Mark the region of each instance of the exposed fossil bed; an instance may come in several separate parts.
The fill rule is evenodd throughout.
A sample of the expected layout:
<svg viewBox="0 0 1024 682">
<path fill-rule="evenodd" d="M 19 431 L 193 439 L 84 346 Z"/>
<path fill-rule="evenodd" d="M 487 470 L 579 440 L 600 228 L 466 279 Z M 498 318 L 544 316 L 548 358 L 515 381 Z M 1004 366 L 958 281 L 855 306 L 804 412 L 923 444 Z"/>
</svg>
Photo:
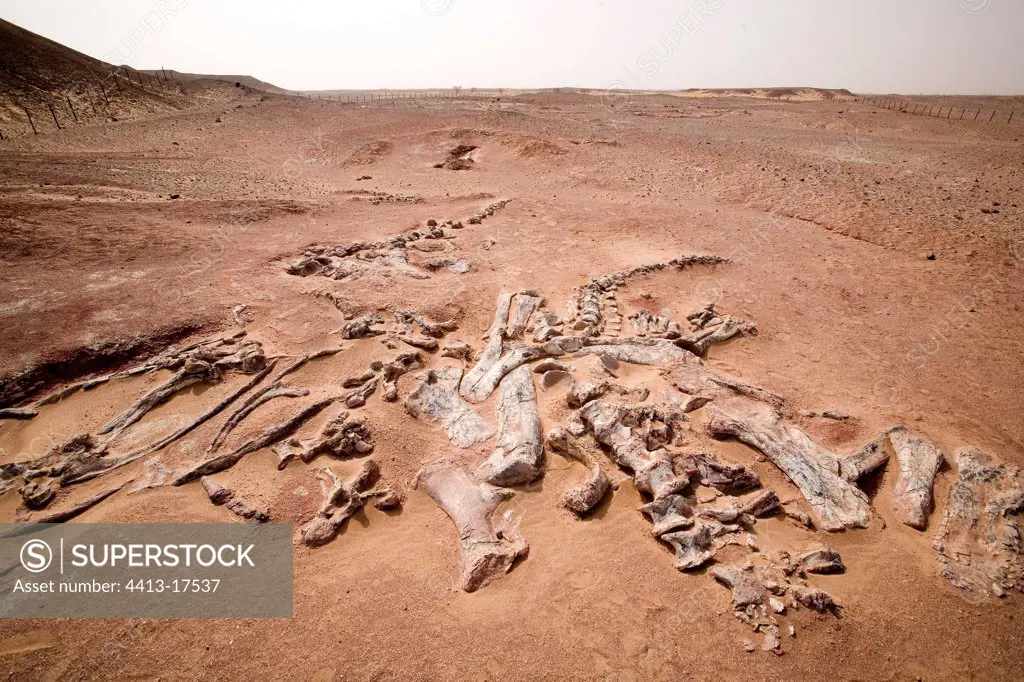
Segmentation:
<svg viewBox="0 0 1024 682">
<path fill-rule="evenodd" d="M 876 244 L 831 233 L 805 220 L 774 216 L 769 237 L 739 209 L 729 213 L 745 230 L 718 236 L 719 209 L 704 197 L 679 210 L 687 231 L 666 223 L 671 202 L 659 205 L 650 235 L 639 211 L 593 194 L 589 225 L 578 222 L 579 199 L 544 183 L 551 174 L 601 185 L 621 143 L 566 135 L 540 145 L 536 123 L 521 121 L 514 133 L 467 127 L 397 135 L 359 149 L 359 173 L 314 154 L 293 180 L 310 193 L 307 205 L 253 221 L 257 229 L 227 237 L 175 302 L 191 314 L 159 327 L 142 310 L 121 341 L 76 343 L 0 380 L 0 508 L 6 521 L 205 521 L 292 524 L 295 528 L 295 619 L 284 622 L 0 622 L 0 663 L 21 678 L 88 677 L 87 663 L 118 675 L 135 668 L 163 677 L 252 674 L 356 677 L 697 678 L 1016 677 L 1024 666 L 1015 640 L 1024 583 L 1024 492 L 1018 420 L 1000 421 L 1008 379 L 997 380 L 989 423 L 974 404 L 952 412 L 962 381 L 941 398 L 942 380 L 904 369 L 895 339 L 916 324 L 895 288 L 912 257 L 887 265 Z M 970 339 L 930 355 L 943 368 L 957 364 L 941 353 L 990 353 L 1019 322 L 1008 291 L 973 293 L 980 316 L 998 299 L 1005 313 L 984 332 L 957 326 Z M 312 189 L 338 172 L 377 182 L 374 189 Z M 458 114 L 493 129 L 523 112 L 498 108 Z M 882 320 L 860 320 L 850 292 L 888 311 Z M 614 132 L 607 116 L 567 100 L 562 106 Z M 858 272 L 859 259 L 869 259 L 876 272 Z M 616 207 L 606 225 L 597 206 Z M 587 180 L 586 163 L 603 170 Z M 639 146 L 636 131 L 619 135 Z"/>
</svg>

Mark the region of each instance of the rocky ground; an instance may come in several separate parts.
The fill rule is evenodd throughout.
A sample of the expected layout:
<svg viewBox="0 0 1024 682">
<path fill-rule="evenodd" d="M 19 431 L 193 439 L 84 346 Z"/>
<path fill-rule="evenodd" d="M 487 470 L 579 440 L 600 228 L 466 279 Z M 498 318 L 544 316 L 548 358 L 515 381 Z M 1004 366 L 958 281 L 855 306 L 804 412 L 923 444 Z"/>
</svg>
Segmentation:
<svg viewBox="0 0 1024 682">
<path fill-rule="evenodd" d="M 0 624 L 0 669 L 19 680 L 97 676 L 332 678 L 729 678 L 1020 679 L 1020 546 L 1010 553 L 1010 585 L 953 586 L 936 550 L 957 539 L 942 520 L 955 501 L 964 446 L 976 446 L 1012 467 L 1024 465 L 1021 389 L 1024 125 L 928 119 L 848 101 L 779 102 L 760 98 L 619 95 L 561 94 L 343 105 L 250 96 L 211 107 L 4 140 L 0 151 L 0 406 L 37 409 L 34 419 L 0 420 L 0 464 L 55 458 L 66 441 L 85 434 L 110 444 L 89 466 L 127 457 L 173 433 L 250 381 L 264 364 L 154 362 L 166 348 L 243 332 L 275 374 L 306 354 L 340 347 L 280 379 L 297 393 L 262 404 L 229 435 L 218 453 L 230 453 L 308 405 L 338 398 L 298 428 L 296 444 L 270 443 L 205 481 L 130 491 L 161 468 L 178 475 L 210 457 L 206 450 L 242 401 L 165 447 L 81 482 L 49 476 L 54 496 L 40 512 L 27 509 L 20 476 L 0 499 L 0 519 L 39 519 L 125 482 L 126 487 L 75 517 L 79 521 L 233 521 L 248 507 L 296 527 L 295 618 L 269 621 L 8 621 Z M 433 462 L 476 476 L 496 449 L 526 458 L 529 473 L 495 509 L 494 524 L 519 520 L 500 541 L 509 570 L 468 593 L 455 527 L 442 510 L 448 484 Z M 890 460 L 856 482 L 843 479 L 845 532 L 825 532 L 828 521 L 784 472 L 778 448 L 751 448 L 714 426 L 716 409 L 733 409 L 738 385 L 763 389 L 754 402 L 777 411 L 788 431 L 769 440 L 808 462 L 839 461 L 876 441 Z M 742 468 L 817 525 L 812 531 L 777 509 L 721 535 L 708 549 L 718 555 L 679 571 L 693 537 L 659 542 L 641 504 L 685 501 L 688 523 L 729 500 L 687 456 L 699 451 Z M 542 316 L 556 337 L 611 338 L 600 353 L 559 355 L 570 376 L 510 373 L 495 391 L 467 390 L 481 351 L 537 348 Z M 475 411 L 492 437 L 461 444 L 409 403 L 428 370 L 465 372 L 456 409 Z M 674 363 L 611 362 L 638 323 L 655 347 L 704 358 L 700 368 L 735 382 L 712 395 L 688 393 Z M 370 457 L 401 504 L 397 510 L 353 483 L 341 495 L 359 501 L 348 520 L 316 525 L 324 465 L 348 483 Z M 563 492 L 588 479 L 587 467 L 537 437 L 558 426 L 575 430 L 612 488 L 581 518 L 564 508 Z M 602 406 L 647 406 L 620 452 L 597 413 L 575 414 L 568 398 L 585 382 L 611 384 Z M 700 330 L 686 318 L 710 302 L 743 327 L 739 334 L 707 349 L 684 345 Z M 361 424 L 338 460 L 299 456 L 344 409 Z M 780 612 L 756 584 L 752 603 L 736 603 L 735 576 L 786 570 Z M 666 451 L 679 490 L 649 486 L 620 463 Z M 136 421 L 99 433 L 146 392 L 197 377 Z M 494 320 L 502 291 L 539 301 L 521 330 Z M 32 407 L 64 386 L 148 362 L 151 370 Z M 842 572 L 823 574 L 793 566 L 803 550 L 822 546 L 841 555 Z M 907 499 L 907 484 L 934 474 L 934 503 L 923 504 L 924 529 L 906 525 L 920 499 Z M 600 322 L 586 326 L 587 285 L 609 275 L 675 259 L 593 290 Z M 394 313 L 403 309 L 451 326 L 435 333 Z M 818 587 L 839 606 L 820 610 L 797 597 Z M 419 351 L 412 371 L 367 368 Z M 927 445 L 907 446 L 900 424 L 942 453 L 937 475 Z M 213 481 L 246 504 L 211 505 Z M 351 323 L 380 314 L 371 337 Z M 711 254 L 723 258 L 678 267 L 681 257 Z M 535 419 L 502 406 L 535 403 Z M 797 430 L 817 448 L 799 450 Z M 366 430 L 372 456 L 356 445 Z M 747 428 L 769 429 L 761 413 Z"/>
</svg>

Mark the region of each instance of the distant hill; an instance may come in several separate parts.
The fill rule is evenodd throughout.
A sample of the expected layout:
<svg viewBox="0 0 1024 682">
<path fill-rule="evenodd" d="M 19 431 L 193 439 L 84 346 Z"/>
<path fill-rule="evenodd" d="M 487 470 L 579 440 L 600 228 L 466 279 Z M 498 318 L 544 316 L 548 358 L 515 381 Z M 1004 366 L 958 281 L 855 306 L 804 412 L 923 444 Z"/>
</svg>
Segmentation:
<svg viewBox="0 0 1024 682">
<path fill-rule="evenodd" d="M 31 134 L 33 124 L 39 133 L 56 131 L 58 123 L 62 127 L 119 120 L 129 120 L 243 99 L 284 94 L 284 90 L 247 76 L 207 76 L 158 71 L 142 71 L 106 63 L 8 22 L 0 20 L 0 132 L 9 137 Z"/>
<path fill-rule="evenodd" d="M 168 69 L 164 70 L 143 70 L 143 72 L 154 76 L 165 73 L 174 80 L 185 81 L 208 80 L 221 80 L 232 84 L 239 83 L 243 86 L 256 90 L 277 94 L 294 94 L 289 91 L 251 76 L 241 75 L 211 75 L 187 73 Z"/>
<path fill-rule="evenodd" d="M 833 89 L 810 87 L 776 87 L 774 88 L 760 88 L 690 89 L 673 92 L 677 96 L 701 98 L 724 97 L 749 97 L 765 99 L 780 99 L 806 101 L 820 101 L 853 98 L 855 94 L 846 89 Z"/>
</svg>

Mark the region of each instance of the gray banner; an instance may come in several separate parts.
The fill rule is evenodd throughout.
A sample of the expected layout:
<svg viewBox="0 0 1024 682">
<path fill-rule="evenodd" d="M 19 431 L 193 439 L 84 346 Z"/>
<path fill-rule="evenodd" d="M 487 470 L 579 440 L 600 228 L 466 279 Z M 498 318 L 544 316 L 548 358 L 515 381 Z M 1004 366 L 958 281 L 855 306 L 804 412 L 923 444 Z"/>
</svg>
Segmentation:
<svg viewBox="0 0 1024 682">
<path fill-rule="evenodd" d="M 68 524 L 0 524 L 0 618 L 291 618 L 293 605 L 293 528 L 288 525 L 227 524 Z"/>
</svg>

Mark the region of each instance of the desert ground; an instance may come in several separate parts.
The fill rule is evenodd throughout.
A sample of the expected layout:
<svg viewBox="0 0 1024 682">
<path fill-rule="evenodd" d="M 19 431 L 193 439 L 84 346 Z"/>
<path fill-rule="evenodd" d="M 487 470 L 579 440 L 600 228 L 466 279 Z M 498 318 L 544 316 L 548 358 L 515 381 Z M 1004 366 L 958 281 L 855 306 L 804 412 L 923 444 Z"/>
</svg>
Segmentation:
<svg viewBox="0 0 1024 682">
<path fill-rule="evenodd" d="M 1001 124 L 910 116 L 851 99 L 556 93 L 332 103 L 231 87 L 218 101 L 5 139 L 0 151 L 0 407 L 34 409 L 34 419 L 0 419 L 0 464 L 31 463 L 84 434 L 95 434 L 143 395 L 172 381 L 178 366 L 115 374 L 209 338 L 256 346 L 279 370 L 308 354 L 334 349 L 292 372 L 285 383 L 305 393 L 264 403 L 228 435 L 221 453 L 234 451 L 311 403 L 336 398 L 294 432 L 307 443 L 343 411 L 360 422 L 373 451 L 295 460 L 280 470 L 274 448 L 260 448 L 211 478 L 275 522 L 295 525 L 294 618 L 274 620 L 11 620 L 0 622 L 0 670 L 7 679 L 617 679 L 1022 679 L 1024 601 L 1017 589 L 958 589 L 942 572 L 934 543 L 959 476 L 958 449 L 973 445 L 1012 467 L 1024 466 L 1023 265 L 1024 119 Z M 503 291 L 538 300 L 518 343 L 529 346 L 543 318 L 571 337 L 580 309 L 569 306 L 592 281 L 629 272 L 603 291 L 601 335 L 625 340 L 643 311 L 693 332 L 686 317 L 713 301 L 718 315 L 741 321 L 742 332 L 704 349 L 702 367 L 770 395 L 785 423 L 837 458 L 850 455 L 901 425 L 942 453 L 923 530 L 905 525 L 894 490 L 902 476 L 895 456 L 856 483 L 870 511 L 867 521 L 832 533 L 773 459 L 736 439 L 707 436 L 717 398 L 680 416 L 667 451 L 677 458 L 699 450 L 754 474 L 787 505 L 715 543 L 716 556 L 685 571 L 638 508 L 651 500 L 603 442 L 587 446 L 614 487 L 581 517 L 563 507 L 563 492 L 585 480 L 588 469 L 548 446 L 531 481 L 514 485 L 493 518 L 512 512 L 528 549 L 476 591 L 465 591 L 457 529 L 416 475 L 439 458 L 470 475 L 501 446 L 492 437 L 462 446 L 412 406 L 428 372 L 471 371 L 495 336 L 492 324 Z M 199 481 L 171 486 L 174 475 L 212 457 L 207 450 L 236 404 L 160 450 L 56 491 L 44 510 L 30 510 L 15 484 L 0 499 L 0 521 L 35 520 L 126 484 L 70 522 L 245 522 L 225 506 L 215 506 Z M 527 373 L 544 434 L 575 419 L 566 397 L 586 383 L 606 382 L 610 404 L 675 405 L 685 397 L 670 366 L 621 362 L 580 351 L 555 358 L 569 369 Z M 821 544 L 836 550 L 846 569 L 837 574 L 794 573 L 793 583 L 827 592 L 836 606 L 820 610 L 791 602 L 757 631 L 734 614 L 733 593 L 714 577 L 716 568 L 768 561 Z M 233 369 L 175 392 L 111 438 L 104 463 L 172 434 L 253 379 Z M 322 504 L 317 476 L 326 465 L 346 481 L 371 457 L 401 505 L 381 512 L 367 500 L 325 545 L 310 547 L 304 530 Z M 415 367 L 397 377 L 393 403 L 376 377 L 364 405 L 352 398 L 369 366 L 419 352 Z M 459 403 L 498 431 L 509 373 L 500 387 Z M 433 340 L 393 314 L 403 309 L 447 325 Z M 702 482 L 685 493 L 695 506 L 728 498 Z M 352 324 L 376 312 L 375 336 L 354 334 Z M 86 390 L 61 390 L 112 373 L 116 376 Z M 1019 536 L 1012 565 L 1021 588 Z M 657 348 L 681 346 L 649 332 Z M 395 255 L 394 236 L 414 234 Z"/>
</svg>

